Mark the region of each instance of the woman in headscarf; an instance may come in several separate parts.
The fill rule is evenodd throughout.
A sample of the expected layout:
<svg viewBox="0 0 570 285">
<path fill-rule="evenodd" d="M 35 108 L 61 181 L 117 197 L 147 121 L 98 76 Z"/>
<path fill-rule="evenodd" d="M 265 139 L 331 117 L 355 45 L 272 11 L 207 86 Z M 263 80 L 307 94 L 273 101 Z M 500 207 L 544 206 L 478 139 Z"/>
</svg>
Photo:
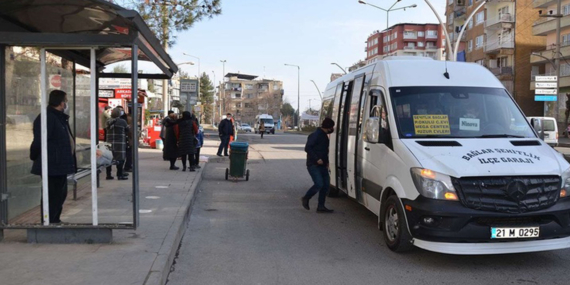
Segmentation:
<svg viewBox="0 0 570 285">
<path fill-rule="evenodd" d="M 178 127 L 177 116 L 175 113 L 171 113 L 168 117 L 164 119 L 164 124 L 165 132 L 164 139 L 163 159 L 170 161 L 170 170 L 177 170 L 180 169 L 174 165 L 178 157 L 178 137 L 177 139 Z"/>
<path fill-rule="evenodd" d="M 123 172 L 123 168 L 126 157 L 126 149 L 127 145 L 126 140 L 126 135 L 129 131 L 129 126 L 125 120 L 121 118 L 120 119 L 122 110 L 119 108 L 114 108 L 111 114 L 111 118 L 107 122 L 107 142 L 112 145 L 113 158 L 116 163 L 117 172 L 117 176 L 118 180 L 126 180 L 129 178 Z M 112 175 L 112 165 L 107 168 L 107 175 L 106 179 L 109 180 L 115 179 Z"/>
<path fill-rule="evenodd" d="M 190 165 L 189 171 L 195 171 L 194 162 L 193 164 L 194 156 L 196 149 L 196 135 L 198 131 L 198 128 L 196 124 L 192 119 L 190 111 L 184 111 L 181 118 L 178 122 L 179 133 L 178 142 L 178 156 L 181 157 L 183 166 L 183 171 L 186 171 L 187 160 Z"/>
</svg>

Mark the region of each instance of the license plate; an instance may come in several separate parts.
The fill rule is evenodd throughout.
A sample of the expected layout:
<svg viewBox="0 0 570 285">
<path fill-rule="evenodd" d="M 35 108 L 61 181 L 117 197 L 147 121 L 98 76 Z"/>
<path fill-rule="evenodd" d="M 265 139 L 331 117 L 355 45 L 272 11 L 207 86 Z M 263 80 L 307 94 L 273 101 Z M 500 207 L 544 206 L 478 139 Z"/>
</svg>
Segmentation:
<svg viewBox="0 0 570 285">
<path fill-rule="evenodd" d="M 539 237 L 539 233 L 540 231 L 539 227 L 526 227 L 522 228 L 491 228 L 491 239 L 510 238 L 528 238 Z"/>
</svg>

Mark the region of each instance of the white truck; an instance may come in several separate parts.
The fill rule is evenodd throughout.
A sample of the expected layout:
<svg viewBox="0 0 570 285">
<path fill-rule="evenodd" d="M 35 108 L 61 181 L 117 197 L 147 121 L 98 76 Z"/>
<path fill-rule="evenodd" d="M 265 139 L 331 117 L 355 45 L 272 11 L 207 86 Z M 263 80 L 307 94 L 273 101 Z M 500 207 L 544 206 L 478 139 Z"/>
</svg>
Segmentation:
<svg viewBox="0 0 570 285">
<path fill-rule="evenodd" d="M 331 193 L 342 191 L 378 216 L 378 226 L 383 232 L 383 240 L 392 251 L 404 251 L 414 246 L 437 252 L 451 254 L 501 254 L 552 250 L 570 247 L 570 164 L 558 153 L 539 138 L 536 129 L 541 133 L 540 119 L 528 122 L 511 95 L 494 75 L 480 64 L 438 61 L 413 57 L 389 57 L 345 75 L 328 84 L 323 101 L 321 119 L 329 117 L 336 121 L 336 132 L 330 135 L 330 165 Z"/>
<path fill-rule="evenodd" d="M 265 128 L 265 133 L 269 133 L 273 134 L 275 133 L 273 116 L 266 114 L 261 114 L 256 116 L 255 120 L 254 131 L 256 134 L 260 133 L 259 128 L 261 124 L 263 124 Z"/>
</svg>

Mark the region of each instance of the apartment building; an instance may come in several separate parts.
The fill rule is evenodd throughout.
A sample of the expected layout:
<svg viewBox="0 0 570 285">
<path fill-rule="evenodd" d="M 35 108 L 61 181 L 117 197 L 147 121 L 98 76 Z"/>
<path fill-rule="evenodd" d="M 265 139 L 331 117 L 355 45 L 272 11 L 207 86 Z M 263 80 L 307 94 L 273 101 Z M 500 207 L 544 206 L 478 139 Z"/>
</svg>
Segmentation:
<svg viewBox="0 0 570 285">
<path fill-rule="evenodd" d="M 223 94 L 221 94 L 222 111 L 224 114 L 229 112 L 233 114 L 235 119 L 240 122 L 253 124 L 255 120 L 255 116 L 259 114 L 270 114 L 277 120 L 280 118 L 281 108 L 283 104 L 283 94 L 284 96 L 283 82 L 281 81 L 266 79 L 256 79 L 257 75 L 250 75 L 235 73 L 229 73 L 225 75 L 225 79 Z"/>
<path fill-rule="evenodd" d="M 388 56 L 421 56 L 430 57 L 437 60 L 444 60 L 445 38 L 442 28 L 439 24 L 424 24 L 402 23 L 391 26 L 385 30 L 381 31 L 377 30 L 367 38 L 365 52 L 367 53 L 366 60 L 367 64 L 374 62 Z"/>
<path fill-rule="evenodd" d="M 531 8 L 533 4 L 533 0 L 490 0 L 481 9 L 477 10 L 483 1 L 479 0 L 446 0 L 447 31 L 455 47 L 461 28 L 466 25 L 465 32 L 461 38 L 458 50 L 464 56 L 458 56 L 459 60 L 478 63 L 488 68 L 503 84 L 512 95 L 527 115 L 542 115 L 542 104 L 534 101 L 534 92 L 529 89 L 528 84 L 531 79 L 530 75 L 532 68 L 529 58 L 532 52 L 544 46 L 545 38 L 533 35 L 532 28 L 532 23 L 539 19 L 537 11 Z M 467 22 L 468 16 L 475 13 L 471 20 Z"/>
<path fill-rule="evenodd" d="M 544 115 L 557 118 L 562 131 L 565 129 L 562 123 L 565 122 L 565 115 L 567 96 L 563 95 L 570 92 L 570 0 L 563 0 L 561 3 L 561 9 L 560 14 L 562 14 L 560 36 L 560 68 L 559 93 L 558 100 L 554 102 L 546 102 L 547 106 L 544 110 Z M 557 23 L 557 18 L 551 17 L 542 17 L 533 23 L 532 28 L 533 35 L 542 37 L 546 40 L 545 45 L 535 51 L 535 55 L 530 55 L 530 61 L 532 65 L 532 79 L 530 89 L 535 90 L 535 75 L 556 75 L 555 60 L 556 59 L 557 35 L 556 29 Z M 532 11 L 538 15 L 540 10 L 542 15 L 558 14 L 556 0 L 537 0 L 532 3 L 534 10 Z"/>
</svg>

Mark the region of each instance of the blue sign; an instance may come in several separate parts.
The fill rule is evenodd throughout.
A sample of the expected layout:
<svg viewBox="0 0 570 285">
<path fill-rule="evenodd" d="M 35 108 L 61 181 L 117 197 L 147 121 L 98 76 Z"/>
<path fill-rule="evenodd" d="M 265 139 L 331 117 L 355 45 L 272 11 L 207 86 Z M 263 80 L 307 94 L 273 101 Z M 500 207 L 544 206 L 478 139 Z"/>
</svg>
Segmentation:
<svg viewBox="0 0 570 285">
<path fill-rule="evenodd" d="M 555 96 L 539 95 L 535 95 L 535 101 L 557 101 L 557 96 L 553 95 Z"/>
</svg>

